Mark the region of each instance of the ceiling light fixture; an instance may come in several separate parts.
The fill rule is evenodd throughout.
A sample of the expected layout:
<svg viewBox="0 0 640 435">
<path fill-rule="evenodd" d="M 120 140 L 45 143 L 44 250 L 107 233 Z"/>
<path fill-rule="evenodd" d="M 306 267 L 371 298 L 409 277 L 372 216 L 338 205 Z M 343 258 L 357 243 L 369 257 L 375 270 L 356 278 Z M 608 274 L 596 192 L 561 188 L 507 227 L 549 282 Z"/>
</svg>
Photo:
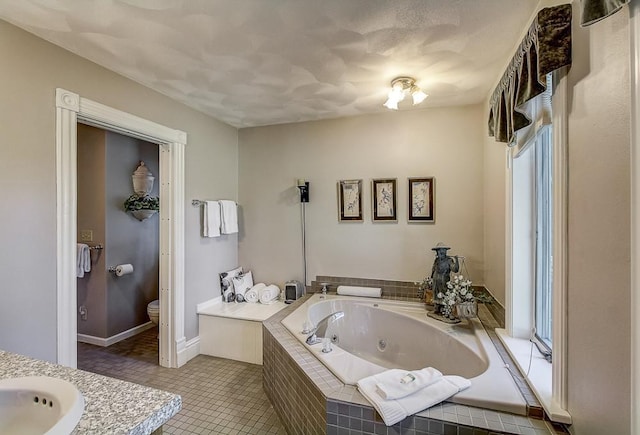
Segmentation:
<svg viewBox="0 0 640 435">
<path fill-rule="evenodd" d="M 398 103 L 403 100 L 408 92 L 412 97 L 414 106 L 415 105 L 419 104 L 426 99 L 428 95 L 423 92 L 415 83 L 415 79 L 410 77 L 397 77 L 391 81 L 391 90 L 388 95 L 388 99 L 383 105 L 389 109 L 398 110 Z"/>
</svg>

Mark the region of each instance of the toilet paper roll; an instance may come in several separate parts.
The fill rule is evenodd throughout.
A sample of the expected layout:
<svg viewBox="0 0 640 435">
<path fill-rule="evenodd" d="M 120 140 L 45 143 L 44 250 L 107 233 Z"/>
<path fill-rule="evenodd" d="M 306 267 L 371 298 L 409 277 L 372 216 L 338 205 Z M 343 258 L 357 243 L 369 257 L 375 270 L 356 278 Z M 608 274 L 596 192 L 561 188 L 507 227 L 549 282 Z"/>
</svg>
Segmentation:
<svg viewBox="0 0 640 435">
<path fill-rule="evenodd" d="M 132 265 L 130 264 L 124 264 L 116 266 L 115 271 L 116 276 L 120 277 L 121 276 L 132 273 L 134 269 Z"/>
</svg>

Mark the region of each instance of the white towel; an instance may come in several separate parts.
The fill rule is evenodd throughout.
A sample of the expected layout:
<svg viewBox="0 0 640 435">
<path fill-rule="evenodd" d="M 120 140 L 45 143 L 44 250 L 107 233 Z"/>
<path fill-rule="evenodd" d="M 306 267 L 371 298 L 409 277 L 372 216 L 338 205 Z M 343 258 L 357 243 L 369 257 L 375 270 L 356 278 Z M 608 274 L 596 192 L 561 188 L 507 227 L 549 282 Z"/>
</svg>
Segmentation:
<svg viewBox="0 0 640 435">
<path fill-rule="evenodd" d="M 256 283 L 251 289 L 247 290 L 244 296 L 245 300 L 250 303 L 255 303 L 259 302 L 259 292 L 266 287 L 266 284 L 262 283 Z"/>
<path fill-rule="evenodd" d="M 205 201 L 203 211 L 203 237 L 216 237 L 220 236 L 221 216 L 220 205 L 218 201 Z"/>
<path fill-rule="evenodd" d="M 375 376 L 377 381 L 376 386 L 376 391 L 384 400 L 399 399 L 414 393 L 438 381 L 443 376 L 440 371 L 432 367 L 428 367 L 423 369 L 414 371 L 410 371 L 399 369 L 391 369 Z"/>
<path fill-rule="evenodd" d="M 78 243 L 77 246 L 77 268 L 76 270 L 78 278 L 83 278 L 85 273 L 91 271 L 91 265 L 90 250 L 88 244 Z"/>
<path fill-rule="evenodd" d="M 278 286 L 272 284 L 263 288 L 259 292 L 259 301 L 264 304 L 271 304 L 277 301 L 280 293 L 280 290 Z"/>
<path fill-rule="evenodd" d="M 337 294 L 342 295 L 380 298 L 382 292 L 381 288 L 364 287 L 350 286 L 344 286 L 342 285 L 337 287 Z"/>
<path fill-rule="evenodd" d="M 408 416 L 416 413 L 428 408 L 445 400 L 458 392 L 467 388 L 471 385 L 470 381 L 459 376 L 444 376 L 434 383 L 412 394 L 399 399 L 385 400 L 376 392 L 377 374 L 357 381 L 358 388 L 365 398 L 367 398 L 382 417 L 387 426 L 391 426 L 401 421 Z"/>
<path fill-rule="evenodd" d="M 228 234 L 237 233 L 238 231 L 237 204 L 233 201 L 227 200 L 220 200 L 221 216 L 221 230 L 222 234 Z"/>
</svg>

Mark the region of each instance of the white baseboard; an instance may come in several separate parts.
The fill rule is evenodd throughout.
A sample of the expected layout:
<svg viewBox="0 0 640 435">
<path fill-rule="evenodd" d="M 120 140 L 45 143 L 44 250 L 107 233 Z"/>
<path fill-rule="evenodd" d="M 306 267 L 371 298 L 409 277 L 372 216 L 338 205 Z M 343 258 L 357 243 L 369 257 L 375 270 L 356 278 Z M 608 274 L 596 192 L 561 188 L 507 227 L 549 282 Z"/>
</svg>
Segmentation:
<svg viewBox="0 0 640 435">
<path fill-rule="evenodd" d="M 186 342 L 183 349 L 179 351 L 177 357 L 178 363 L 178 367 L 182 366 L 195 357 L 200 354 L 200 337 L 198 336 Z"/>
<path fill-rule="evenodd" d="M 143 324 L 122 332 L 113 336 L 106 338 L 97 337 L 89 335 L 81 334 L 77 334 L 77 341 L 80 342 L 99 346 L 103 347 L 107 347 L 118 342 L 131 337 L 149 329 L 153 328 L 155 325 L 150 321 Z"/>
</svg>

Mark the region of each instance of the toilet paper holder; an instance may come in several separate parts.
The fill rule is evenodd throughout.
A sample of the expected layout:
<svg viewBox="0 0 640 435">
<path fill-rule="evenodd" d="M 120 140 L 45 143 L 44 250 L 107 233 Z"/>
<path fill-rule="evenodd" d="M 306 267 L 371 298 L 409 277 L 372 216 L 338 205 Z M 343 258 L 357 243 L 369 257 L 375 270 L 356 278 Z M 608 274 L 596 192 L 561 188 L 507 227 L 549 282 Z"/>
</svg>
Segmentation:
<svg viewBox="0 0 640 435">
<path fill-rule="evenodd" d="M 132 265 L 130 264 L 121 264 L 116 266 L 111 266 L 106 270 L 109 272 L 113 273 L 118 277 L 132 273 L 134 269 Z"/>
</svg>

